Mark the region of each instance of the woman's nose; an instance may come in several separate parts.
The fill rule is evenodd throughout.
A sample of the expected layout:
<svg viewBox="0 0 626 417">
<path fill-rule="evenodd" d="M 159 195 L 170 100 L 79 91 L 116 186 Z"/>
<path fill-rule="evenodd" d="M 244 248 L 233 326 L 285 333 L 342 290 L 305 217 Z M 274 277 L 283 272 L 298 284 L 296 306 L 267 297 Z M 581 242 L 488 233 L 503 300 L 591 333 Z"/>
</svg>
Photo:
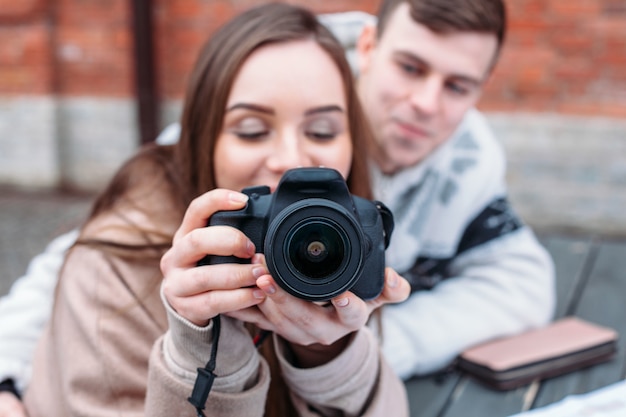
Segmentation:
<svg viewBox="0 0 626 417">
<path fill-rule="evenodd" d="M 309 158 L 307 156 L 304 148 L 300 142 L 296 133 L 284 133 L 281 137 L 281 139 L 277 141 L 272 153 L 267 159 L 267 166 L 272 171 L 282 173 L 290 169 L 310 165 Z"/>
</svg>

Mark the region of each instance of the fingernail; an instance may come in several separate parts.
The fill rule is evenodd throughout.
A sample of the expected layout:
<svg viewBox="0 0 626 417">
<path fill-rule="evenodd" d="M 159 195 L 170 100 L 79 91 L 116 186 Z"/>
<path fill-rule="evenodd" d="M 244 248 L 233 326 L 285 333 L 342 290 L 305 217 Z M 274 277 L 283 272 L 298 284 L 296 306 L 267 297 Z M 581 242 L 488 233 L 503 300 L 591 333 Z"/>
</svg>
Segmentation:
<svg viewBox="0 0 626 417">
<path fill-rule="evenodd" d="M 257 267 L 252 270 L 253 276 L 257 279 L 266 274 L 268 273 L 264 267 Z"/>
<path fill-rule="evenodd" d="M 262 290 L 258 289 L 255 290 L 254 289 L 252 293 L 254 298 L 259 299 L 263 299 L 267 296 L 266 295 Z"/>
<path fill-rule="evenodd" d="M 349 300 L 346 296 L 346 298 L 342 298 L 335 300 L 334 304 L 338 307 L 344 307 L 348 305 L 349 304 Z"/>
<path fill-rule="evenodd" d="M 390 273 L 387 278 L 387 283 L 388 287 L 393 288 L 397 287 L 398 283 L 398 278 L 396 274 L 394 273 Z"/>
<path fill-rule="evenodd" d="M 251 256 L 253 256 L 255 254 L 256 250 L 254 243 L 252 241 L 248 240 L 246 247 L 247 253 Z"/>
<path fill-rule="evenodd" d="M 271 295 L 275 293 L 276 293 L 276 288 L 268 279 L 264 279 L 262 280 L 257 282 L 257 286 L 259 286 L 267 295 Z"/>
<path fill-rule="evenodd" d="M 230 201 L 238 203 L 244 203 L 248 201 L 248 197 L 246 194 L 234 192 L 230 192 L 228 196 Z"/>
</svg>

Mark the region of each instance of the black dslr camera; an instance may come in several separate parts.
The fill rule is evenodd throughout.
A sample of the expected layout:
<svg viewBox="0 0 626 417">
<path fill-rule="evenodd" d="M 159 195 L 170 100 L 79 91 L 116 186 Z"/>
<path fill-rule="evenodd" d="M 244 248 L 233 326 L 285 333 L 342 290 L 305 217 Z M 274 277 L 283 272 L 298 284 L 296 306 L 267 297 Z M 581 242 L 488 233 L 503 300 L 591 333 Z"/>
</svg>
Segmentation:
<svg viewBox="0 0 626 417">
<path fill-rule="evenodd" d="M 380 295 L 384 284 L 385 250 L 388 245 L 393 227 L 393 218 L 389 209 L 379 202 L 373 202 L 350 194 L 347 185 L 339 172 L 326 168 L 299 168 L 286 171 L 272 195 L 268 186 L 246 187 L 242 192 L 250 196 L 247 206 L 241 210 L 216 212 L 209 220 L 209 225 L 228 225 L 239 229 L 245 233 L 256 246 L 257 251 L 265 254 L 268 270 L 280 286 L 293 295 L 302 299 L 314 301 L 326 301 L 346 291 L 350 290 L 362 299 L 371 299 Z M 244 263 L 250 260 L 233 257 L 208 256 L 200 263 L 204 264 L 227 263 Z"/>
</svg>

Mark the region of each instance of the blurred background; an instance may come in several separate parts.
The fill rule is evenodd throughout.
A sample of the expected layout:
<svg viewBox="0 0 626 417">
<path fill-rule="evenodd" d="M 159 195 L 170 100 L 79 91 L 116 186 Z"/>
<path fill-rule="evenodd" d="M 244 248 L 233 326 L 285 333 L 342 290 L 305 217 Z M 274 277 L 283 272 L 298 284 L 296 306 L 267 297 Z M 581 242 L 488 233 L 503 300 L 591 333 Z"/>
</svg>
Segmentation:
<svg viewBox="0 0 626 417">
<path fill-rule="evenodd" d="M 260 2 L 247 0 L 0 0 L 0 234 L 0 264 L 16 264 L 15 274 L 23 272 L 23 262 L 42 249 L 50 238 L 73 225 L 85 215 L 94 192 L 100 188 L 124 159 L 143 142 L 152 140 L 165 125 L 178 119 L 188 75 L 201 44 L 227 17 Z M 487 115 L 508 156 L 510 195 L 519 214 L 540 232 L 561 232 L 626 237 L 626 10 L 626 0 L 508 0 L 509 30 L 502 56 L 479 107 Z M 321 13 L 357 10 L 375 13 L 378 0 L 294 0 L 289 3 L 306 5 Z"/>
</svg>

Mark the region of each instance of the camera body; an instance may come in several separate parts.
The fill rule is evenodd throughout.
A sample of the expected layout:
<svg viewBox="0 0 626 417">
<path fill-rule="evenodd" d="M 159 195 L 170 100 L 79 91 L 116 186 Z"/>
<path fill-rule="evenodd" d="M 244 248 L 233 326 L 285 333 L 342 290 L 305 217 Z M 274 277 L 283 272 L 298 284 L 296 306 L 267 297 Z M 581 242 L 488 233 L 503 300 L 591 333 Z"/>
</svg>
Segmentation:
<svg viewBox="0 0 626 417">
<path fill-rule="evenodd" d="M 393 218 L 390 210 L 381 203 L 351 195 L 342 175 L 334 169 L 324 168 L 298 168 L 286 171 L 273 194 L 267 186 L 248 187 L 241 191 L 249 196 L 248 204 L 242 210 L 217 212 L 209 219 L 209 225 L 227 225 L 239 229 L 251 239 L 258 251 L 264 253 L 269 272 L 280 286 L 294 296 L 310 301 L 326 301 L 348 290 L 365 300 L 377 297 L 382 291 L 384 284 L 385 251 L 393 229 Z M 250 263 L 248 259 L 210 255 L 203 260 L 201 264 L 232 263 Z"/>
</svg>

